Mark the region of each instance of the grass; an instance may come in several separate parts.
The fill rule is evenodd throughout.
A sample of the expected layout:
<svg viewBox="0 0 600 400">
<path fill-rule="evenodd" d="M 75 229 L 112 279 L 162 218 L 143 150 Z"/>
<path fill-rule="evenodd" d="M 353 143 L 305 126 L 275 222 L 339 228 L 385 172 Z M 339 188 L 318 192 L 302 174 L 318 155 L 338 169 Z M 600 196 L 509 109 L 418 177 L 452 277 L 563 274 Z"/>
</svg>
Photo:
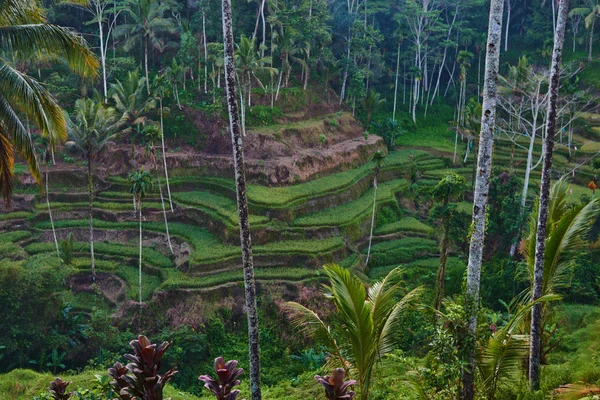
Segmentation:
<svg viewBox="0 0 600 400">
<path fill-rule="evenodd" d="M 130 266 L 122 266 L 117 267 L 115 274 L 122 279 L 127 282 L 129 288 L 127 291 L 127 296 L 129 299 L 138 300 L 139 296 L 139 271 L 138 267 Z M 142 269 L 142 298 L 144 302 L 151 299 L 154 292 L 161 284 L 161 278 L 158 276 L 144 273 Z"/>
<path fill-rule="evenodd" d="M 217 195 L 210 192 L 202 192 L 196 191 L 194 192 L 185 192 L 173 193 L 172 197 L 181 203 L 187 205 L 196 206 L 200 208 L 208 210 L 211 214 L 225 220 L 226 223 L 237 228 L 239 221 L 236 202 L 226 197 Z M 251 226 L 261 225 L 267 223 L 269 219 L 263 216 L 250 215 L 250 222 Z"/>
<path fill-rule="evenodd" d="M 22 241 L 32 236 L 31 232 L 27 231 L 9 231 L 11 232 L 0 233 L 0 243 L 12 243 Z"/>
<path fill-rule="evenodd" d="M 40 373 L 30 370 L 20 369 L 16 369 L 6 374 L 0 375 L 0 398 L 14 400 L 30 400 L 34 397 L 42 393 L 47 393 L 48 383 L 54 379 L 53 375 L 49 373 Z M 80 388 L 92 389 L 95 385 L 95 375 L 106 375 L 106 370 L 90 371 L 86 370 L 86 372 L 81 374 L 61 373 L 60 375 L 64 380 L 74 382 L 69 386 L 69 390 L 74 390 Z M 198 400 L 199 398 L 190 394 L 183 393 L 170 385 L 165 390 L 166 398 L 170 397 L 174 400 Z"/>
<path fill-rule="evenodd" d="M 109 211 L 129 211 L 133 212 L 133 206 L 132 202 L 125 203 L 113 202 L 108 202 L 94 201 L 93 205 L 93 209 L 99 209 Z M 62 202 L 51 202 L 50 205 L 53 211 L 61 210 L 61 211 L 73 209 L 79 209 L 83 208 L 87 209 L 89 206 L 89 202 L 74 202 L 70 203 Z M 158 209 L 162 210 L 162 204 L 157 202 L 143 202 L 143 209 Z M 35 209 L 44 211 L 47 210 L 47 203 L 39 203 L 34 206 Z"/>
<path fill-rule="evenodd" d="M 191 244 L 194 249 L 193 260 L 200 264 L 207 264 L 224 261 L 241 256 L 239 246 L 224 244 L 215 236 L 205 229 L 180 223 L 170 223 L 169 229 L 172 236 L 183 238 Z M 302 255 L 317 256 L 344 248 L 345 243 L 341 237 L 316 240 L 293 240 L 272 242 L 262 245 L 257 245 L 253 247 L 255 255 L 267 256 L 296 255 Z M 166 257 L 155 250 L 144 247 L 144 261 L 148 260 L 149 264 L 160 267 L 172 266 L 171 261 Z M 137 222 L 110 222 L 98 220 L 94 224 L 95 229 L 104 229 L 117 230 L 138 228 Z M 109 246 L 111 248 L 102 247 L 103 251 L 98 249 L 99 253 L 124 256 L 130 258 L 138 257 L 138 248 L 134 246 L 128 247 L 123 246 L 123 251 Z M 56 228 L 84 228 L 89 226 L 89 220 L 62 220 L 56 222 Z M 165 224 L 157 222 L 146 222 L 143 226 L 144 230 L 163 233 Z M 41 247 L 39 251 L 47 251 L 48 243 L 38 243 L 28 246 L 28 250 L 36 251 L 37 246 Z M 40 222 L 35 225 L 36 228 L 45 229 L 51 228 L 49 222 Z M 95 246 L 103 244 L 98 242 Z M 106 253 L 109 249 L 112 253 Z"/>
<path fill-rule="evenodd" d="M 16 212 L 15 212 L 0 214 L 0 221 L 4 221 L 20 219 L 26 219 L 34 215 L 32 212 L 18 211 Z"/>
<path fill-rule="evenodd" d="M 377 243 L 372 246 L 371 253 L 371 260 L 369 265 L 373 267 L 378 267 L 409 262 L 413 261 L 418 258 L 422 258 L 425 255 L 435 255 L 438 251 L 438 245 L 435 240 L 413 237 L 404 238 Z M 362 252 L 366 254 L 367 250 L 365 247 Z"/>
<path fill-rule="evenodd" d="M 326 210 L 300 217 L 296 219 L 292 222 L 292 226 L 303 227 L 342 226 L 355 222 L 368 217 L 372 213 L 373 199 L 373 189 L 370 189 L 358 199 L 344 204 L 338 207 L 326 209 Z M 396 193 L 408 187 L 408 181 L 401 179 L 379 184 L 377 195 L 377 202 L 379 206 L 389 203 L 396 204 L 395 197 Z"/>
<path fill-rule="evenodd" d="M 243 271 L 241 269 L 224 272 L 217 274 L 198 277 L 191 277 L 184 274 L 177 270 L 173 270 L 169 271 L 168 278 L 160 287 L 161 290 L 183 289 L 194 289 L 209 288 L 228 283 L 239 283 L 243 282 Z M 292 281 L 299 281 L 314 278 L 319 278 L 324 277 L 322 270 L 318 270 L 302 268 L 276 267 L 255 267 L 255 278 L 260 281 L 261 280 L 269 281 L 273 280 Z"/>
<path fill-rule="evenodd" d="M 94 247 L 95 254 L 121 257 L 131 259 L 136 259 L 139 255 L 139 248 L 135 246 L 128 246 L 117 243 L 95 242 Z M 144 263 L 157 267 L 166 268 L 173 266 L 172 261 L 161 253 L 151 248 L 144 247 L 142 257 Z M 48 242 L 38 242 L 27 245 L 25 249 L 30 255 L 49 252 L 54 251 L 54 243 Z M 89 252 L 89 243 L 85 242 L 74 242 L 73 244 L 75 253 L 80 252 Z"/>
<path fill-rule="evenodd" d="M 383 226 L 375 230 L 375 235 L 384 235 L 401 232 L 412 232 L 423 233 L 427 234 L 432 232 L 433 228 L 420 221 L 413 217 L 405 217 L 400 220 Z"/>
</svg>

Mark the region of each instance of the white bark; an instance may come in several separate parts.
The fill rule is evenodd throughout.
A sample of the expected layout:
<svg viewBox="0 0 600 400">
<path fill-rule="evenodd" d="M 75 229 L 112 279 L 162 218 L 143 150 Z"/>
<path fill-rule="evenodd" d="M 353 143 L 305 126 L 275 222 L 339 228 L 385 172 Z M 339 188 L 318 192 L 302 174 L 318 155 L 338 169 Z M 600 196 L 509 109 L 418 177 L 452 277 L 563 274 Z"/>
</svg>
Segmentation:
<svg viewBox="0 0 600 400">
<path fill-rule="evenodd" d="M 473 215 L 467 272 L 466 307 L 469 331 L 474 343 L 470 346 L 469 353 L 468 366 L 463 372 L 463 400 L 473 400 L 474 394 L 475 343 L 480 286 L 481 267 L 485 240 L 485 233 L 489 188 L 491 172 L 494 131 L 496 119 L 496 100 L 503 13 L 504 0 L 492 0 L 490 6 L 484 86 L 481 126 L 474 197 Z"/>
</svg>

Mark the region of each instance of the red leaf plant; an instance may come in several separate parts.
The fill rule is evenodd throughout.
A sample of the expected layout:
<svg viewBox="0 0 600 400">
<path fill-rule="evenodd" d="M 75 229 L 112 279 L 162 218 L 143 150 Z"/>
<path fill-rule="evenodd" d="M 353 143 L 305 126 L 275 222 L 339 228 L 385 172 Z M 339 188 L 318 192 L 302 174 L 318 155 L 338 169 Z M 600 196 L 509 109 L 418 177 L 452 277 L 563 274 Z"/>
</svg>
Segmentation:
<svg viewBox="0 0 600 400">
<path fill-rule="evenodd" d="M 146 400 L 163 400 L 163 390 L 167 383 L 177 372 L 174 367 L 162 375 L 158 374 L 160 367 L 162 357 L 170 345 L 167 341 L 159 345 L 153 344 L 144 336 L 140 335 L 137 340 L 130 341 L 130 345 L 133 349 L 135 354 L 126 354 L 123 356 L 131 362 L 124 367 L 119 362 L 115 363 L 114 367 L 108 370 L 109 375 L 115 380 L 112 383 L 122 400 L 129 400 L 133 399 Z"/>
<path fill-rule="evenodd" d="M 345 371 L 341 368 L 336 368 L 331 377 L 329 376 L 322 377 L 318 375 L 315 375 L 315 380 L 324 387 L 327 400 L 350 400 L 355 396 L 355 392 L 349 390 L 349 388 L 357 383 L 356 379 L 344 382 L 345 376 Z"/>
<path fill-rule="evenodd" d="M 239 390 L 232 390 L 232 388 L 240 384 L 240 380 L 236 379 L 243 373 L 243 369 L 237 368 L 238 360 L 230 360 L 226 364 L 222 356 L 215 359 L 214 368 L 218 377 L 218 381 L 207 375 L 203 375 L 197 378 L 205 383 L 205 387 L 210 390 L 217 400 L 236 400 L 240 392 Z"/>
</svg>

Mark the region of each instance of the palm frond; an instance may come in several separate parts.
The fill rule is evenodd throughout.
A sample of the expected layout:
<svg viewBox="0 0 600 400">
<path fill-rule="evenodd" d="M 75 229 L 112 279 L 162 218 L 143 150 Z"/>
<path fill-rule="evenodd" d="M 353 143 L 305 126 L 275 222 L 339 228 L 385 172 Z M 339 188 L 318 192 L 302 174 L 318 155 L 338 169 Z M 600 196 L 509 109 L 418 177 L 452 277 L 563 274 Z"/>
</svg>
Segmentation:
<svg viewBox="0 0 600 400">
<path fill-rule="evenodd" d="M 0 125 L 0 192 L 5 199 L 5 203 L 8 207 L 11 201 L 11 197 L 13 186 L 14 151 L 10 141 L 9 141 L 3 128 Z"/>
<path fill-rule="evenodd" d="M 38 2 L 34 0 L 0 0 L 0 26 L 4 26 L 28 24 L 44 23 L 44 18 L 42 10 L 39 6 Z"/>
<path fill-rule="evenodd" d="M 316 313 L 300 304 L 295 302 L 286 302 L 284 307 L 293 326 L 297 328 L 307 336 L 312 338 L 324 344 L 334 358 L 340 363 L 345 364 L 341 351 L 330 329 L 321 319 Z"/>
<path fill-rule="evenodd" d="M 48 24 L 29 24 L 25 25 L 0 26 L 0 45 L 4 49 L 12 49 L 19 52 L 24 58 L 43 57 L 47 54 L 52 54 L 64 58 L 73 71 L 82 77 L 96 77 L 98 74 L 99 62 L 97 58 L 80 35 L 67 28 Z"/>
</svg>

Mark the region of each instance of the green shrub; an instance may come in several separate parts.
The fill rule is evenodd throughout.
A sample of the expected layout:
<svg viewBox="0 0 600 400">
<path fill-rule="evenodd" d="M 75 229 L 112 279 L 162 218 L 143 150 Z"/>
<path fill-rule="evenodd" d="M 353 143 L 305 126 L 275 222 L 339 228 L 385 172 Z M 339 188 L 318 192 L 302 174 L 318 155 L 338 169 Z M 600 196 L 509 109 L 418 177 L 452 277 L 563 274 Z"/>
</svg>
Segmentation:
<svg viewBox="0 0 600 400">
<path fill-rule="evenodd" d="M 246 126 L 251 127 L 264 126 L 268 125 L 272 125 L 276 123 L 276 119 L 282 116 L 281 108 L 277 107 L 263 106 L 254 106 L 247 109 L 246 120 Z"/>
</svg>

